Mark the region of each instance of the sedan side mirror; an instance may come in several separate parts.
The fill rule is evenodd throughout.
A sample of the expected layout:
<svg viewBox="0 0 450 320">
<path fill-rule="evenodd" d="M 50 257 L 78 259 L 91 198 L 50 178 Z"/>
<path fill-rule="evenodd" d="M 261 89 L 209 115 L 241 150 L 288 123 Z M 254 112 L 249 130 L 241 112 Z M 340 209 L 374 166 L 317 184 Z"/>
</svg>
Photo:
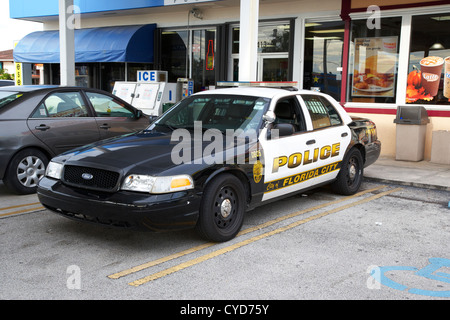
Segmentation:
<svg viewBox="0 0 450 320">
<path fill-rule="evenodd" d="M 138 119 L 142 117 L 142 110 L 137 109 L 135 113 L 135 118 Z"/>
</svg>

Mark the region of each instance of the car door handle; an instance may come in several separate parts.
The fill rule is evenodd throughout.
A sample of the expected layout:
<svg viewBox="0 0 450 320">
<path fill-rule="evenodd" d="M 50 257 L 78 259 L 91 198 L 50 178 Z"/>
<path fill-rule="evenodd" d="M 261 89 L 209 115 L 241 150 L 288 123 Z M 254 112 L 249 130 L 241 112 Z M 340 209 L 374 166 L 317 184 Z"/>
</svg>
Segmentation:
<svg viewBox="0 0 450 320">
<path fill-rule="evenodd" d="M 40 125 L 35 127 L 35 129 L 43 131 L 45 131 L 49 129 L 50 129 L 50 127 L 44 124 L 42 124 Z"/>
<path fill-rule="evenodd" d="M 349 135 L 347 134 L 349 133 L 345 132 L 341 134 L 341 137 L 345 137 Z"/>
<path fill-rule="evenodd" d="M 317 142 L 313 139 L 314 140 L 310 140 L 306 142 L 307 145 L 311 145 L 316 143 Z"/>
<path fill-rule="evenodd" d="M 112 127 L 106 123 L 102 125 L 99 127 L 102 129 L 104 129 L 106 130 Z"/>
</svg>

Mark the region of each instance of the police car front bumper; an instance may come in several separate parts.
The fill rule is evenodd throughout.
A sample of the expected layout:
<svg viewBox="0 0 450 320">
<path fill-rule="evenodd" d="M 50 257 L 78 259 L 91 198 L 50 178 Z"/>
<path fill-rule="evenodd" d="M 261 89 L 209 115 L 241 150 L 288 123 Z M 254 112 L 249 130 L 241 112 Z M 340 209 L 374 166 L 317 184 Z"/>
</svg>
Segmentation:
<svg viewBox="0 0 450 320">
<path fill-rule="evenodd" d="M 200 197 L 192 190 L 163 194 L 149 194 L 125 191 L 121 191 L 113 193 L 102 193 L 66 186 L 61 181 L 44 177 L 39 183 L 37 194 L 40 201 L 47 209 L 70 219 L 116 227 L 153 231 L 157 232 L 193 228 L 197 222 L 199 211 Z"/>
</svg>

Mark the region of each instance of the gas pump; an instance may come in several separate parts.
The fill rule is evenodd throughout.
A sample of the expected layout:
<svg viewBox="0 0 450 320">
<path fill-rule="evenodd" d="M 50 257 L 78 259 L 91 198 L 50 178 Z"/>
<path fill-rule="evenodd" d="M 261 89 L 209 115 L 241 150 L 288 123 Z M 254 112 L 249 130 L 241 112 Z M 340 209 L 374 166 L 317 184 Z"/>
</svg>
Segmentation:
<svg viewBox="0 0 450 320">
<path fill-rule="evenodd" d="M 184 78 L 178 78 L 177 81 L 177 94 L 178 92 L 177 100 L 179 101 L 193 94 L 194 92 L 194 82 L 192 79 Z"/>
<path fill-rule="evenodd" d="M 177 98 L 177 84 L 167 82 L 167 71 L 147 71 L 143 70 L 137 72 L 137 82 L 116 81 L 116 82 L 112 93 L 140 110 L 147 115 L 158 116 L 163 113 L 163 105 L 166 103 L 175 103 Z"/>
</svg>

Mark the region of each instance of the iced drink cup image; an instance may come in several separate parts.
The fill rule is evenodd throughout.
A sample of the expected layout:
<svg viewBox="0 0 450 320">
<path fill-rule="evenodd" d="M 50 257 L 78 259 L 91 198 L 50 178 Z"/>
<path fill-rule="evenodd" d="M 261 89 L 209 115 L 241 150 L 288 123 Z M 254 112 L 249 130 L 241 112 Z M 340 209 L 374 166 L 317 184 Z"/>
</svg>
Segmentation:
<svg viewBox="0 0 450 320">
<path fill-rule="evenodd" d="M 450 56 L 444 59 L 445 63 L 444 72 L 444 89 L 443 89 L 445 97 L 450 99 Z"/>
<path fill-rule="evenodd" d="M 444 59 L 440 57 L 433 56 L 429 56 L 424 58 L 420 61 L 422 78 L 422 85 L 425 90 L 432 96 L 436 96 L 438 91 Z"/>
</svg>

